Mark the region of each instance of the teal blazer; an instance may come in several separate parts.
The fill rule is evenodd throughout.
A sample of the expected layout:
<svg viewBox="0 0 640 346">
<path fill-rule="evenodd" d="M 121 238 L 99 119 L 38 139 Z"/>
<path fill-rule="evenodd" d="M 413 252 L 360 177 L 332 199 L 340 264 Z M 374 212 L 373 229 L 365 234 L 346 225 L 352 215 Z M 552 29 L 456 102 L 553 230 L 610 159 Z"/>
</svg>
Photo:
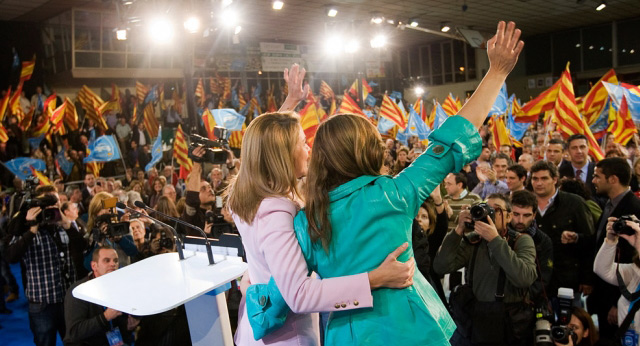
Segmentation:
<svg viewBox="0 0 640 346">
<path fill-rule="evenodd" d="M 387 176 L 361 176 L 330 191 L 330 219 L 333 229 L 331 242 L 327 253 L 320 242 L 312 242 L 307 231 L 308 223 L 304 212 L 299 212 L 294 220 L 295 232 L 310 270 L 317 272 L 323 279 L 368 272 L 380 265 L 389 253 L 405 242 L 411 243 L 411 230 L 412 222 L 423 202 L 448 173 L 460 171 L 464 165 L 478 157 L 481 151 L 481 138 L 470 122 L 459 116 L 449 117 L 440 128 L 432 132 L 427 150 L 408 167 L 395 177 Z M 415 270 L 413 286 L 403 289 L 377 289 L 373 291 L 373 308 L 333 311 L 327 325 L 325 345 L 448 345 L 455 328 L 455 324 L 434 290 L 420 272 Z M 397 259 L 404 262 L 414 255 L 410 245 L 408 250 Z"/>
</svg>

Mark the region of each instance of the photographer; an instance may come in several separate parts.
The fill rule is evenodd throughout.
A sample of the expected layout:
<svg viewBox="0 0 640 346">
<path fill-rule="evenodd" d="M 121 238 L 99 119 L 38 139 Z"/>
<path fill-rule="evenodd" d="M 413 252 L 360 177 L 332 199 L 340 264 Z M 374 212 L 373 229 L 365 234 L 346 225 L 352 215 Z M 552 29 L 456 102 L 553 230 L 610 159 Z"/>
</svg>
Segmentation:
<svg viewBox="0 0 640 346">
<path fill-rule="evenodd" d="M 488 215 L 478 220 L 473 220 L 468 207 L 460 212 L 458 224 L 454 231 L 446 235 L 439 251 L 434 260 L 433 267 L 437 274 L 442 275 L 456 271 L 466 266 L 474 306 L 467 305 L 462 307 L 456 303 L 453 291 L 450 300 L 452 307 L 452 314 L 458 327 L 451 339 L 453 345 L 478 345 L 482 344 L 503 345 L 529 345 L 533 329 L 533 311 L 523 305 L 530 285 L 536 280 L 535 246 L 531 236 L 507 231 L 507 226 L 511 219 L 511 204 L 503 194 L 491 194 L 484 208 Z M 473 224 L 473 230 L 466 227 Z"/>
<path fill-rule="evenodd" d="M 201 180 L 202 172 L 202 164 L 194 161 L 192 169 L 187 178 L 186 189 L 186 206 L 181 218 L 182 220 L 200 228 L 204 230 L 205 224 L 205 215 L 208 210 L 213 210 L 216 200 L 215 192 L 208 182 Z M 193 150 L 193 156 L 202 158 L 205 153 L 205 147 L 198 147 Z M 188 230 L 186 235 L 191 235 L 200 236 L 200 234 L 192 230 Z"/>
<path fill-rule="evenodd" d="M 633 293 L 638 291 L 640 280 L 640 261 L 638 258 L 638 251 L 640 251 L 640 227 L 634 215 L 633 221 L 625 220 L 614 227 L 614 223 L 619 220 L 614 217 L 609 217 L 606 227 L 606 238 L 596 256 L 594 264 L 594 271 L 601 279 L 610 284 L 618 287 L 622 294 L 618 300 L 617 305 L 617 314 L 618 328 L 615 334 L 616 339 L 631 333 L 636 339 L 640 332 L 640 324 L 633 321 L 640 321 L 640 313 L 637 311 L 640 306 L 636 301 L 633 305 L 629 302 L 638 298 Z M 633 258 L 633 263 L 621 263 L 615 262 L 619 238 L 622 238 L 635 249 L 635 255 Z"/>
<path fill-rule="evenodd" d="M 6 256 L 10 263 L 22 262 L 26 281 L 25 294 L 29 302 L 29 314 L 30 326 L 34 336 L 35 345 L 56 345 L 56 331 L 64 339 L 65 332 L 63 302 L 66 291 L 76 279 L 76 270 L 71 256 L 73 252 L 82 252 L 83 249 L 74 248 L 78 244 L 82 244 L 82 238 L 77 229 L 71 222 L 63 222 L 59 208 L 56 188 L 50 184 L 36 188 L 33 194 L 36 198 L 25 197 L 20 211 L 13 219 L 8 227 L 11 239 L 6 250 Z"/>
<path fill-rule="evenodd" d="M 569 338 L 569 342 L 565 344 L 555 341 L 554 342 L 556 346 L 592 346 L 599 345 L 598 341 L 599 341 L 598 331 L 595 326 L 591 317 L 588 312 L 581 308 L 577 307 L 572 307 L 571 312 L 571 317 L 568 326 L 572 331 L 574 335 L 572 338 Z"/>
</svg>

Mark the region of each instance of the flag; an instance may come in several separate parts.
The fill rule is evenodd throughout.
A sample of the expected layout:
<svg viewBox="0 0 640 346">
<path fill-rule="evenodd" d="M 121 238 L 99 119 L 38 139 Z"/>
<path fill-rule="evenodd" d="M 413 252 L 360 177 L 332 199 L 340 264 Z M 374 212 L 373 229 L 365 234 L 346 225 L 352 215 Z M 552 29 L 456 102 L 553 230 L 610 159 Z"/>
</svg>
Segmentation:
<svg viewBox="0 0 640 346">
<path fill-rule="evenodd" d="M 331 99 L 335 98 L 335 95 L 332 89 L 329 84 L 322 80 L 320 86 L 319 94 L 328 100 Z"/>
<path fill-rule="evenodd" d="M 367 81 L 363 78 L 362 77 L 363 94 L 365 101 L 370 92 L 372 92 L 372 88 L 368 85 Z M 358 86 L 358 82 L 357 79 L 356 79 L 349 89 L 349 93 L 353 95 L 356 95 L 356 98 L 359 98 Z"/>
<path fill-rule="evenodd" d="M 44 135 L 49 132 L 51 124 L 49 118 L 46 116 L 41 116 L 40 120 L 32 130 L 32 137 L 38 137 Z"/>
<path fill-rule="evenodd" d="M 104 104 L 104 101 L 88 87 L 84 84 L 77 95 L 78 100 L 86 112 L 86 116 L 93 121 L 96 126 L 106 130 L 108 127 L 103 117 L 99 113 L 99 109 L 100 105 Z"/>
<path fill-rule="evenodd" d="M 487 116 L 488 117 L 492 115 L 501 115 L 507 113 L 508 101 L 507 87 L 505 82 L 502 86 L 498 95 L 492 107 Z"/>
<path fill-rule="evenodd" d="M 159 124 L 157 118 L 156 120 L 154 108 L 152 103 L 147 103 L 143 111 L 143 120 L 145 128 L 149 134 L 151 138 L 152 138 L 158 135 Z"/>
<path fill-rule="evenodd" d="M 192 162 L 190 158 L 188 158 L 188 147 L 184 133 L 180 125 L 179 124 L 175 134 L 174 147 L 174 156 L 177 162 L 180 166 L 180 172 L 181 178 L 186 178 L 186 176 L 191 170 L 192 166 Z"/>
<path fill-rule="evenodd" d="M 567 63 L 565 71 L 561 75 L 556 102 L 555 103 L 553 120 L 557 125 L 556 129 L 566 137 L 575 134 L 582 134 L 586 136 L 589 147 L 589 154 L 597 161 L 603 159 L 604 155 L 594 136 L 583 117 L 579 114 L 575 99 L 571 76 L 569 70 L 569 63 Z"/>
<path fill-rule="evenodd" d="M 235 148 L 242 148 L 243 138 L 246 128 L 246 126 L 243 122 L 243 126 L 241 131 L 232 131 L 229 140 L 229 146 Z"/>
<path fill-rule="evenodd" d="M 457 114 L 459 110 L 459 108 L 458 104 L 455 99 L 451 93 L 449 93 L 449 94 L 445 100 L 442 105 L 442 108 L 448 116 L 451 116 Z"/>
<path fill-rule="evenodd" d="M 172 98 L 174 102 L 173 107 L 173 108 L 178 114 L 182 114 L 182 108 L 183 106 L 182 99 L 179 94 L 177 86 L 173 92 Z"/>
<path fill-rule="evenodd" d="M 121 154 L 118 145 L 116 141 L 112 135 L 104 135 L 99 137 L 94 140 L 89 142 L 87 150 L 89 151 L 88 155 L 84 159 L 84 163 L 93 162 L 95 161 L 100 162 L 111 161 L 116 160 L 121 158 Z"/>
<path fill-rule="evenodd" d="M 609 125 L 609 119 L 615 117 L 616 112 L 611 105 L 611 100 L 607 99 L 605 106 L 601 113 L 596 120 L 591 126 L 590 124 L 590 129 L 594 135 L 595 138 L 599 139 L 603 137 Z M 612 115 L 610 117 L 610 110 Z"/>
<path fill-rule="evenodd" d="M 442 106 L 438 103 L 436 102 L 434 106 L 435 110 L 436 108 L 435 114 L 435 118 L 433 127 L 432 127 L 434 130 L 439 128 L 447 119 L 449 116 L 444 110 Z"/>
<path fill-rule="evenodd" d="M 418 98 L 415 103 L 414 102 L 413 108 L 415 111 L 425 123 L 428 121 L 428 116 L 426 110 L 424 106 L 424 103 L 422 98 Z"/>
<path fill-rule="evenodd" d="M 30 166 L 30 171 L 31 175 L 36 177 L 39 181 L 39 185 L 52 185 L 49 179 L 41 172 L 37 170 L 32 166 Z"/>
<path fill-rule="evenodd" d="M 385 134 L 395 126 L 397 126 L 394 122 L 383 117 L 380 117 L 379 122 L 378 120 L 377 128 L 380 134 Z"/>
<path fill-rule="evenodd" d="M 406 135 L 417 136 L 421 140 L 427 140 L 429 135 L 431 131 L 426 124 L 415 111 L 411 105 L 409 108 L 409 118 L 407 127 L 405 131 Z"/>
<path fill-rule="evenodd" d="M 505 125 L 504 121 L 501 116 L 497 115 L 493 115 L 490 121 L 489 125 L 490 131 L 492 134 L 492 140 L 496 148 L 499 149 L 503 145 L 507 145 L 511 146 L 512 145 L 509 134 Z"/>
<path fill-rule="evenodd" d="M 18 120 L 20 121 L 24 116 L 20 103 L 20 99 L 22 91 L 23 84 L 21 81 L 16 88 L 14 94 L 10 97 L 9 102 L 9 107 L 11 114 L 18 116 Z"/>
<path fill-rule="evenodd" d="M 78 117 L 75 105 L 68 97 L 66 97 L 64 103 L 65 104 L 64 123 L 68 126 L 71 131 L 74 131 L 78 129 Z"/>
<path fill-rule="evenodd" d="M 143 103 L 145 99 L 145 98 L 149 92 L 149 87 L 145 86 L 142 82 L 136 81 L 136 96 L 139 103 Z"/>
<path fill-rule="evenodd" d="M 69 175 L 71 172 L 74 164 L 66 158 L 65 154 L 65 150 L 63 147 L 56 156 L 56 162 L 58 166 L 66 175 Z"/>
<path fill-rule="evenodd" d="M 615 71 L 611 68 L 606 74 L 601 77 L 598 81 L 589 91 L 585 96 L 581 98 L 581 102 L 577 102 L 579 112 L 583 115 L 588 125 L 591 125 L 595 123 L 605 106 L 605 104 L 608 98 L 608 93 L 602 82 L 607 82 L 617 84 L 618 82 Z"/>
<path fill-rule="evenodd" d="M 319 125 L 319 119 L 317 107 L 315 103 L 307 103 L 303 109 L 299 112 L 300 116 L 300 123 L 306 137 L 307 143 L 310 147 L 312 146 L 314 141 L 315 135 Z"/>
<path fill-rule="evenodd" d="M 267 98 L 267 107 L 266 112 L 272 113 L 270 112 L 275 112 L 279 109 L 278 108 L 276 105 L 275 96 L 274 98 L 273 91 L 273 87 L 268 97 Z"/>
<path fill-rule="evenodd" d="M 9 101 L 11 94 L 11 87 L 10 85 L 5 95 L 0 102 L 0 124 L 4 119 L 4 117 L 9 105 Z"/>
<path fill-rule="evenodd" d="M 28 80 L 31 79 L 35 66 L 35 54 L 33 58 L 31 61 L 22 62 L 22 67 L 20 77 L 20 82 L 23 82 Z"/>
<path fill-rule="evenodd" d="M 436 118 L 437 108 L 436 106 L 437 102 L 434 98 L 434 103 L 430 113 L 428 117 L 428 121 L 426 121 L 427 125 L 431 128 L 435 129 L 434 124 Z"/>
<path fill-rule="evenodd" d="M 638 132 L 632 118 L 628 107 L 627 100 L 625 96 L 623 96 L 621 104 L 614 121 L 610 123 L 609 128 L 606 130 L 614 136 L 614 142 L 619 144 L 626 145 L 631 138 Z"/>
<path fill-rule="evenodd" d="M 512 106 L 508 108 L 507 116 L 507 123 L 506 125 L 512 138 L 515 140 L 520 141 L 529 127 L 532 123 L 516 123 L 513 114 L 515 109 L 517 111 L 519 106 L 518 102 L 515 97 L 515 94 L 513 94 L 508 102 Z"/>
<path fill-rule="evenodd" d="M 207 137 L 212 140 L 218 139 L 214 136 L 214 129 L 216 125 L 216 122 L 210 110 L 206 108 L 204 109 L 202 116 L 204 126 L 207 132 Z"/>
<path fill-rule="evenodd" d="M 554 108 L 556 100 L 558 97 L 558 92 L 560 88 L 561 80 L 558 80 L 548 89 L 543 92 L 535 98 L 523 105 L 518 113 L 514 113 L 515 119 L 518 122 L 533 122 L 537 120 L 539 115 Z"/>
<path fill-rule="evenodd" d="M 626 98 L 627 106 L 632 117 L 636 122 L 640 122 L 640 97 L 632 92 L 628 89 L 623 86 L 610 83 L 604 81 L 603 84 L 608 93 L 611 100 L 611 106 L 617 111 L 620 109 L 623 97 Z"/>
<path fill-rule="evenodd" d="M 26 157 L 19 157 L 12 160 L 5 162 L 5 166 L 17 177 L 22 180 L 26 180 L 31 174 L 31 167 L 34 167 L 36 170 L 43 171 L 46 169 L 46 164 L 43 160 Z"/>
<path fill-rule="evenodd" d="M 67 104 L 68 103 L 64 102 L 60 106 L 53 111 L 50 117 L 51 124 L 53 125 L 52 130 L 55 133 L 59 133 L 63 136 L 66 132 L 63 121 L 65 113 L 65 109 Z"/>
<path fill-rule="evenodd" d="M 246 118 L 237 112 L 233 109 L 229 108 L 223 109 L 214 109 L 211 113 L 215 119 L 215 123 L 219 126 L 223 127 L 230 131 L 237 131 L 241 130 Z"/>
<path fill-rule="evenodd" d="M 209 80 L 209 88 L 211 93 L 220 95 L 222 90 L 222 89 L 217 81 L 212 77 L 210 77 Z"/>
<path fill-rule="evenodd" d="M 636 95 L 640 96 L 640 86 L 636 86 L 631 84 L 621 82 L 620 85 L 625 88 L 629 90 L 632 93 Z"/>
<path fill-rule="evenodd" d="M 342 102 L 338 111 L 338 113 L 347 113 L 359 115 L 366 117 L 365 115 L 356 102 L 345 92 Z"/>
<path fill-rule="evenodd" d="M 195 90 L 195 95 L 197 102 L 198 100 L 197 104 L 202 107 L 203 106 L 204 106 L 206 94 L 205 93 L 203 82 L 202 78 L 199 78 Z"/>
<path fill-rule="evenodd" d="M 407 125 L 404 118 L 403 113 L 399 106 L 385 94 L 383 95 L 383 99 L 379 114 L 380 116 L 388 119 L 392 121 L 396 124 L 403 130 Z"/>
<path fill-rule="evenodd" d="M 7 132 L 3 125 L 0 122 L 0 143 L 6 143 L 9 139 Z"/>
<path fill-rule="evenodd" d="M 152 156 L 151 160 L 145 167 L 145 172 L 147 172 L 151 170 L 162 158 L 163 153 L 162 142 L 162 136 L 158 135 L 155 140 L 151 151 Z M 159 133 L 161 133 L 161 129 L 159 129 Z"/>
</svg>

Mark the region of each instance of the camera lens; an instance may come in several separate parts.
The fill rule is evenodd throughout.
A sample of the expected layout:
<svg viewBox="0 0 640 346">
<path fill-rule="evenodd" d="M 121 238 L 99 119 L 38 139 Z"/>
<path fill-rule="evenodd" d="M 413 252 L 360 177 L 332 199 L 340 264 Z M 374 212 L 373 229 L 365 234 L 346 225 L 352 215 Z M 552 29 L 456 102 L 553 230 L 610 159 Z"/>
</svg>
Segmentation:
<svg viewBox="0 0 640 346">
<path fill-rule="evenodd" d="M 473 206 L 470 210 L 471 217 L 475 220 L 479 220 L 483 218 L 487 215 L 486 212 L 485 208 L 484 208 L 480 205 L 475 205 L 477 206 Z"/>
</svg>

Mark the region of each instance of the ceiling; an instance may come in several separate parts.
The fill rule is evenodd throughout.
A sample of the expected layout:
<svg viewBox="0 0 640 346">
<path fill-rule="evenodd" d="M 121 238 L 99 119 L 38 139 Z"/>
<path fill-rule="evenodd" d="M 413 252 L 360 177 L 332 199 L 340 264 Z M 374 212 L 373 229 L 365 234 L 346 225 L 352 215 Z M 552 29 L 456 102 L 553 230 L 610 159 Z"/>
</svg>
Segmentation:
<svg viewBox="0 0 640 346">
<path fill-rule="evenodd" d="M 490 37 L 498 20 L 513 20 L 522 29 L 524 37 L 631 18 L 640 17 L 640 0 L 607 0 L 607 7 L 601 11 L 594 10 L 601 0 L 384 0 L 340 0 L 336 1 L 294 0 L 283 0 L 285 4 L 281 11 L 273 11 L 270 0 L 235 0 L 233 6 L 237 6 L 241 14 L 242 35 L 262 40 L 315 44 L 321 42 L 327 29 L 332 27 L 337 33 L 345 35 L 354 31 L 360 35 L 370 35 L 382 30 L 390 36 L 390 43 L 395 46 L 410 46 L 441 39 L 443 37 L 407 28 L 401 29 L 389 24 L 376 25 L 370 24 L 371 12 L 379 12 L 387 19 L 405 22 L 410 18 L 417 18 L 421 28 L 439 31 L 441 22 L 446 22 L 455 27 L 465 27 L 477 30 Z M 115 8 L 112 0 L 0 0 L 0 20 L 41 22 L 73 7 Z M 173 12 L 194 3 L 209 4 L 220 0 L 136 0 L 150 6 L 168 6 Z M 326 16 L 327 5 L 335 5 L 339 14 L 333 19 Z"/>
</svg>

